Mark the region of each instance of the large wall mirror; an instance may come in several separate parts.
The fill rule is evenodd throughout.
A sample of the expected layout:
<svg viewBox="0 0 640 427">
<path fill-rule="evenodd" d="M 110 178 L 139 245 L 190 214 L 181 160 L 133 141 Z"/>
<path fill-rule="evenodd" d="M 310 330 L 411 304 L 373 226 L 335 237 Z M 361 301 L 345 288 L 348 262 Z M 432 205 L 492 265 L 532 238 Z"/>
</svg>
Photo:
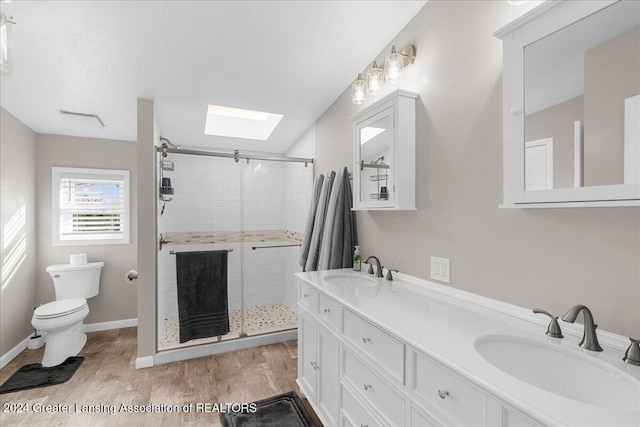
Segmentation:
<svg viewBox="0 0 640 427">
<path fill-rule="evenodd" d="M 504 40 L 505 204 L 573 203 L 579 206 L 639 205 L 640 159 L 640 1 L 566 2 L 543 4 L 495 34 Z"/>
</svg>

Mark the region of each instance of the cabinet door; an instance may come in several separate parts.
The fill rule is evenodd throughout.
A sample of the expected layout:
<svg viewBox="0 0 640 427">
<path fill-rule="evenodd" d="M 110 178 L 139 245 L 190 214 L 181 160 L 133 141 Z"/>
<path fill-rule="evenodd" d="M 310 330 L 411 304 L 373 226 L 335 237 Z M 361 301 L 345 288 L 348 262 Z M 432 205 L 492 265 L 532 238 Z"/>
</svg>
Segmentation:
<svg viewBox="0 0 640 427">
<path fill-rule="evenodd" d="M 323 414 L 323 419 L 330 421 L 330 425 L 337 425 L 339 406 L 339 398 L 338 394 L 339 386 L 339 345 L 337 339 L 330 333 L 321 328 L 318 328 L 318 341 L 319 379 L 317 399 L 318 407 Z"/>
<path fill-rule="evenodd" d="M 299 347 L 301 351 L 299 355 L 300 359 L 299 364 L 299 380 L 304 393 L 310 401 L 316 401 L 317 377 L 317 371 L 319 367 L 318 361 L 316 355 L 317 344 L 316 339 L 317 327 L 313 318 L 303 310 L 301 310 L 299 320 Z"/>
</svg>

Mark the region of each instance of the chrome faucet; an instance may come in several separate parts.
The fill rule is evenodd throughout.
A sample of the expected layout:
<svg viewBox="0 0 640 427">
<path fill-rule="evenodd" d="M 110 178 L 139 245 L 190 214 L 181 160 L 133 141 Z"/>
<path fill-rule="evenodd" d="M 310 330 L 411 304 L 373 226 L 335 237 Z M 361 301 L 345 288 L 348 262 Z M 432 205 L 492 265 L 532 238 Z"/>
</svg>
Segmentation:
<svg viewBox="0 0 640 427">
<path fill-rule="evenodd" d="M 369 260 L 374 259 L 376 262 L 376 274 L 375 272 L 376 277 L 381 278 L 383 277 L 382 271 L 383 267 L 382 267 L 379 259 L 375 256 L 369 256 L 364 262 L 369 264 L 368 274 L 374 274 L 373 267 L 369 262 Z"/>
<path fill-rule="evenodd" d="M 585 305 L 576 305 L 569 310 L 561 319 L 569 323 L 574 323 L 579 313 L 583 311 L 584 323 L 584 331 L 582 340 L 579 344 L 579 346 L 585 349 L 595 351 L 603 351 L 602 347 L 599 345 L 596 332 L 597 324 L 594 323 L 593 317 L 591 312 Z"/>
</svg>

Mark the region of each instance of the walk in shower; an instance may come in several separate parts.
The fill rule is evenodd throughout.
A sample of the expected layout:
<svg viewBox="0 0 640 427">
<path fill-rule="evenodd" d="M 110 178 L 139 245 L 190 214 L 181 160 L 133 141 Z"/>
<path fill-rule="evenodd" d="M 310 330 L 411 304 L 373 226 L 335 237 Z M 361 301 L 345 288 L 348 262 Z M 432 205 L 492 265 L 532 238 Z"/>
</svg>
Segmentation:
<svg viewBox="0 0 640 427">
<path fill-rule="evenodd" d="M 277 333 L 297 329 L 296 294 L 293 274 L 297 269 L 305 217 L 308 209 L 313 177 L 312 146 L 297 151 L 310 157 L 301 158 L 257 155 L 176 148 L 165 143 L 164 150 L 160 149 L 157 154 L 159 197 L 157 228 L 160 235 L 157 256 L 157 346 L 159 351 Z M 176 271 L 176 252 L 228 250 L 227 279 L 228 308 L 230 332 L 224 335 L 197 339 L 179 343 L 178 287 Z"/>
</svg>

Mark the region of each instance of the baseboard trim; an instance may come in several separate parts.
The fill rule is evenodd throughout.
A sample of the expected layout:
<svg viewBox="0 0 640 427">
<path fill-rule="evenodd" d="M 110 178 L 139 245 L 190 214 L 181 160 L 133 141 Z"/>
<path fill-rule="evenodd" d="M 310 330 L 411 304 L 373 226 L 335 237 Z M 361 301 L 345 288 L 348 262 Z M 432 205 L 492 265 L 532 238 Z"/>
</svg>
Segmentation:
<svg viewBox="0 0 640 427">
<path fill-rule="evenodd" d="M 148 356 L 144 357 L 138 357 L 136 360 L 135 368 L 137 369 L 146 368 L 154 366 L 154 356 Z"/>
<path fill-rule="evenodd" d="M 113 321 L 101 322 L 83 325 L 83 332 L 92 332 L 108 330 L 124 328 L 129 327 L 133 327 L 137 326 L 138 322 L 138 318 L 133 318 L 129 319 L 125 319 Z"/>
<path fill-rule="evenodd" d="M 112 321 L 95 323 L 83 325 L 83 332 L 93 332 L 137 326 L 137 318 L 130 318 L 132 319 L 127 319 Z M 34 334 L 32 333 L 5 354 L 0 357 L 0 369 L 4 368 L 7 364 L 27 348 L 27 343 L 29 339 Z M 151 357 L 152 363 L 148 366 L 153 366 L 153 357 Z"/>
<path fill-rule="evenodd" d="M 27 348 L 27 343 L 30 337 L 34 335 L 32 333 L 7 352 L 7 353 L 1 356 L 0 361 L 0 369 L 4 368 L 7 364 Z"/>
</svg>

